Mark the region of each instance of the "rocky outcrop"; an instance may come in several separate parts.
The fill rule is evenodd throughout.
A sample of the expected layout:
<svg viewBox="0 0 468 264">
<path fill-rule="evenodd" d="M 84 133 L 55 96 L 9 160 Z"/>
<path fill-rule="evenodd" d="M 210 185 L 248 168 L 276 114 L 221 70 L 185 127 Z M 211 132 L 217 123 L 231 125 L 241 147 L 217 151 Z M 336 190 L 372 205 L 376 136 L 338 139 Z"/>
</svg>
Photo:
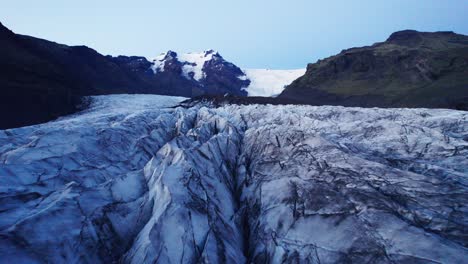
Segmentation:
<svg viewBox="0 0 468 264">
<path fill-rule="evenodd" d="M 468 191 L 465 184 L 468 150 L 468 116 L 462 111 L 417 109 L 372 109 L 333 107 L 250 105 L 226 105 L 215 108 L 208 102 L 195 103 L 190 106 L 169 108 L 184 99 L 149 95 L 95 96 L 90 109 L 80 114 L 37 126 L 0 131 L 0 258 L 15 262 L 42 263 L 80 262 L 167 263 L 343 263 L 383 263 L 408 262 L 461 263 L 468 256 L 467 217 Z"/>
<path fill-rule="evenodd" d="M 221 94 L 229 94 L 241 96 L 247 96 L 247 92 L 243 89 L 248 87 L 251 81 L 247 79 L 238 78 L 245 75 L 243 71 L 238 67 L 232 63 L 228 62 L 217 52 L 211 50 L 207 53 L 213 53 L 212 59 L 204 64 L 205 78 L 201 81 L 206 90 L 208 94 L 214 95 Z"/>
<path fill-rule="evenodd" d="M 438 32 L 430 33 L 407 30 L 394 33 L 384 42 L 365 47 L 345 50 L 339 54 L 308 65 L 306 74 L 295 81 L 284 90 L 280 97 L 301 101 L 305 103 L 321 105 L 328 105 L 394 107 L 421 107 L 467 109 L 468 93 L 468 37 L 450 32 Z"/>
</svg>

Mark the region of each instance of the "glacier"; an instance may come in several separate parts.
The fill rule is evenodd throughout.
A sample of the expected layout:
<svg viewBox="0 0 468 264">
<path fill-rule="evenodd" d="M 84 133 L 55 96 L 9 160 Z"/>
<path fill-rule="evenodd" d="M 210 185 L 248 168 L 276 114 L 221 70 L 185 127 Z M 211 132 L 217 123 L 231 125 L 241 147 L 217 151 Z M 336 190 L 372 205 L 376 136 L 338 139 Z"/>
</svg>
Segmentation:
<svg viewBox="0 0 468 264">
<path fill-rule="evenodd" d="M 240 77 L 246 80 L 250 80 L 252 82 L 244 89 L 248 92 L 248 96 L 253 96 L 274 97 L 278 96 L 284 90 L 286 86 L 290 84 L 295 80 L 302 76 L 306 73 L 306 68 L 302 69 L 285 70 L 263 69 L 243 69 L 245 75 Z"/>
<path fill-rule="evenodd" d="M 0 131 L 0 263 L 331 263 L 464 263 L 468 257 L 468 113 L 461 111 L 438 109 L 401 109 L 351 108 L 335 106 L 261 105 L 226 105 L 215 107 L 207 101 L 188 106 L 182 102 L 186 98 L 151 95 L 111 95 L 94 97 L 88 110 L 44 124 Z"/>
</svg>

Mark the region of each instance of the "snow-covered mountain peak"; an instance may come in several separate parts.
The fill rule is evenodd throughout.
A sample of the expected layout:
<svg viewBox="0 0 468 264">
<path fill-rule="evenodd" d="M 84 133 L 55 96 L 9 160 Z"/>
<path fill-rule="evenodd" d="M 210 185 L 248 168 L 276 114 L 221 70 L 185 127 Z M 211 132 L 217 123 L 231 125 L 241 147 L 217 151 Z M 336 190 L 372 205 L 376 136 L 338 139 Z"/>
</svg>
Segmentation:
<svg viewBox="0 0 468 264">
<path fill-rule="evenodd" d="M 263 96 L 267 97 L 279 95 L 284 89 L 284 88 L 305 73 L 305 69 L 281 70 L 259 69 L 241 69 L 234 64 L 225 60 L 217 51 L 211 49 L 200 52 L 178 53 L 170 50 L 157 56 L 153 61 L 153 65 L 151 68 L 155 74 L 166 72 L 171 72 L 182 76 L 189 80 L 206 87 L 206 82 L 222 89 L 227 88 L 225 92 L 242 95 L 255 96 Z"/>
<path fill-rule="evenodd" d="M 179 53 L 170 50 L 155 57 L 152 61 L 151 69 L 154 74 L 159 76 L 163 79 L 179 78 L 182 87 L 187 87 L 192 85 L 197 91 L 191 95 L 210 94 L 231 94 L 245 96 L 248 94 L 242 89 L 249 85 L 250 81 L 246 79 L 238 79 L 245 75 L 242 70 L 234 64 L 225 60 L 217 50 L 209 49 L 201 52 Z"/>
<path fill-rule="evenodd" d="M 170 50 L 157 56 L 153 61 L 153 68 L 154 73 L 164 72 L 166 63 L 169 61 L 176 61 L 180 63 L 182 68 L 182 75 L 190 80 L 201 81 L 205 76 L 203 69 L 206 62 L 215 59 L 219 60 L 219 59 L 223 60 L 222 56 L 215 50 L 210 49 L 202 52 L 197 52 L 185 53 L 177 54 L 179 53 Z"/>
</svg>

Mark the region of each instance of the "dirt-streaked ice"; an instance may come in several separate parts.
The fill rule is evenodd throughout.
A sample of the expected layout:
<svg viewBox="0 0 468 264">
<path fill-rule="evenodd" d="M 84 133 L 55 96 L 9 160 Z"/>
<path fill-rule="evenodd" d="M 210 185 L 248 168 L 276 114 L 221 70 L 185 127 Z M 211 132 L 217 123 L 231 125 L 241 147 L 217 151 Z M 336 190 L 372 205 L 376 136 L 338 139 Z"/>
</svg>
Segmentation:
<svg viewBox="0 0 468 264">
<path fill-rule="evenodd" d="M 0 131 L 0 262 L 19 263 L 109 263 L 113 262 L 136 263 L 284 263 L 415 263 L 463 263 L 468 257 L 468 181 L 468 114 L 462 111 L 418 109 L 372 109 L 320 106 L 227 105 L 216 109 L 208 104 L 189 108 L 175 107 L 183 98 L 148 95 L 113 95 L 94 97 L 90 110 L 55 121 L 35 126 Z"/>
</svg>

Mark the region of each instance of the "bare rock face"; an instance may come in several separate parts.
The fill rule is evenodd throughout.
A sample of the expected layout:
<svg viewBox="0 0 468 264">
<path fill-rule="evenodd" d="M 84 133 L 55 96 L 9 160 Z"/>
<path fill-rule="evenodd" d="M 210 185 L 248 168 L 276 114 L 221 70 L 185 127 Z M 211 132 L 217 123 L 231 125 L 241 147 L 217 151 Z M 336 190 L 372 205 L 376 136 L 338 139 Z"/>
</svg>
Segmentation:
<svg viewBox="0 0 468 264">
<path fill-rule="evenodd" d="M 146 95 L 94 96 L 91 108 L 84 112 L 41 125 L 0 131 L 0 259 L 15 263 L 65 263 L 73 262 L 96 263 L 312 263 L 415 263 L 462 263 L 468 256 L 467 222 L 468 122 L 466 112 L 451 110 L 405 109 L 370 109 L 323 106 L 222 105 L 217 107 L 202 102 L 186 107 L 175 107 L 183 98 Z"/>
<path fill-rule="evenodd" d="M 245 76 L 244 72 L 238 67 L 232 63 L 225 60 L 219 53 L 212 50 L 206 52 L 213 54 L 211 60 L 205 62 L 203 69 L 205 73 L 205 77 L 202 82 L 202 83 L 207 91 L 207 94 L 215 95 L 224 94 L 228 94 L 242 96 L 247 96 L 247 92 L 243 89 L 248 87 L 251 81 L 247 79 L 240 78 L 241 76 Z"/>
<path fill-rule="evenodd" d="M 451 32 L 420 32 L 412 30 L 406 30 L 393 33 L 386 41 L 369 46 L 344 50 L 338 54 L 308 65 L 306 74 L 296 80 L 286 88 L 280 96 L 285 99 L 295 100 L 310 104 L 321 105 L 336 105 L 370 107 L 419 107 L 460 109 L 467 110 L 468 88 L 468 36 L 458 34 Z"/>
</svg>

